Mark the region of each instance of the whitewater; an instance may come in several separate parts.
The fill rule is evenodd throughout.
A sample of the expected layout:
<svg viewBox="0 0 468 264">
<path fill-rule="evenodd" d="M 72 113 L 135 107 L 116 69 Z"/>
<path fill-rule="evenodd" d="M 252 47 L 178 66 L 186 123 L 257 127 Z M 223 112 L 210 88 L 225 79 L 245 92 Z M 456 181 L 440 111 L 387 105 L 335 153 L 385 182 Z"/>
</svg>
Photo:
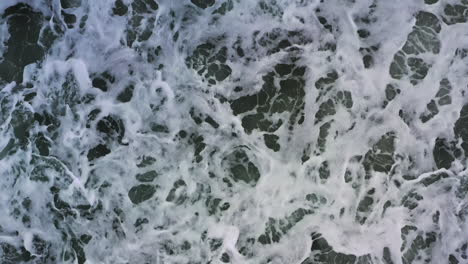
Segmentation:
<svg viewBox="0 0 468 264">
<path fill-rule="evenodd" d="M 371 264 L 468 263 L 468 0 L 51 0 L 1 0 L 0 11 L 0 263 L 153 264 Z"/>
</svg>

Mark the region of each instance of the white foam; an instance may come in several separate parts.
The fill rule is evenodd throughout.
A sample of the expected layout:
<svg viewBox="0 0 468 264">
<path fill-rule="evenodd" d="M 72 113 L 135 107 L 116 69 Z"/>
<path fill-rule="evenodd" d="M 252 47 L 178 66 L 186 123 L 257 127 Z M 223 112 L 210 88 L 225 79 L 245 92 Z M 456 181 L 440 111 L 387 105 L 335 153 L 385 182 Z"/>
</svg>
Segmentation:
<svg viewBox="0 0 468 264">
<path fill-rule="evenodd" d="M 419 1 L 378 1 L 371 17 L 378 20 L 366 26 L 372 35 L 363 41 L 356 32 L 363 25 L 357 19 L 369 13 L 370 0 L 352 1 L 273 1 L 283 15 L 273 15 L 261 9 L 256 1 L 233 1 L 235 9 L 214 21 L 211 14 L 221 3 L 200 11 L 187 1 L 160 0 L 157 14 L 150 14 L 156 21 L 151 38 L 132 47 L 123 46 L 132 18 L 131 10 L 123 17 L 112 15 L 113 0 L 83 1 L 82 6 L 72 10 L 78 17 L 88 16 L 85 29 L 71 28 L 59 38 L 41 63 L 27 66 L 24 79 L 33 83 L 37 98 L 23 105 L 32 112 L 48 111 L 60 119 L 60 128 L 50 133 L 36 122 L 32 131 L 45 133 L 53 143 L 50 149 L 52 157 L 40 158 L 44 164 L 53 161 L 61 165 L 47 170 L 50 181 L 40 182 L 29 179 L 36 165 L 32 160 L 39 157 L 33 143 L 0 161 L 0 208 L 7 213 L 0 218 L 0 240 L 34 251 L 32 243 L 33 234 L 40 233 L 53 245 L 52 254 L 60 256 L 63 245 L 61 230 L 54 226 L 54 217 L 48 204 L 55 199 L 48 189 L 55 184 L 64 185 L 58 197 L 73 206 L 88 205 L 97 210 L 89 220 L 77 209 L 72 209 L 78 217 L 64 217 L 61 224 L 69 233 L 65 241 L 85 233 L 93 236 L 88 244 L 82 244 L 88 263 L 121 263 L 134 262 L 165 263 L 218 262 L 223 253 L 229 254 L 231 263 L 300 263 L 310 256 L 311 232 L 320 233 L 335 251 L 358 256 L 370 255 L 377 264 L 382 262 L 383 248 L 389 247 L 394 263 L 401 263 L 402 229 L 405 225 L 416 225 L 420 231 L 441 233 L 429 251 L 433 263 L 445 263 L 450 255 L 465 242 L 468 229 L 466 202 L 455 194 L 466 174 L 467 160 L 456 161 L 448 173 L 449 177 L 426 187 L 420 181 L 438 172 L 431 154 L 437 137 L 454 138 L 453 126 L 466 102 L 467 59 L 454 58 L 455 50 L 468 44 L 467 23 L 447 26 L 442 23 L 440 53 L 423 55 L 432 65 L 426 78 L 414 86 L 407 79 L 393 80 L 388 71 L 394 55 L 404 44 L 415 23 L 415 15 L 420 9 L 443 14 L 443 4 L 428 6 Z M 240 116 L 234 116 L 228 102 L 217 100 L 218 94 L 229 99 L 259 92 L 263 84 L 262 76 L 272 71 L 276 64 L 291 57 L 292 52 L 268 53 L 267 48 L 253 44 L 254 32 L 259 32 L 255 40 L 277 27 L 287 30 L 301 31 L 311 42 L 294 45 L 299 48 L 297 64 L 305 66 L 305 122 L 290 132 L 286 125 L 276 132 L 280 137 L 281 152 L 274 152 L 263 143 L 264 131 L 245 132 Z M 196 47 L 207 41 L 229 48 L 227 63 L 233 73 L 225 80 L 212 86 L 186 64 L 186 59 Z M 358 155 L 364 156 L 388 131 L 395 134 L 395 163 L 390 173 L 375 172 L 366 180 L 363 165 L 350 159 Z M 239 181 L 229 188 L 222 178 L 230 178 L 225 158 L 236 149 L 244 149 L 262 174 L 255 187 Z M 353 107 L 336 104 L 336 114 L 323 118 L 331 123 L 324 154 L 314 155 L 322 122 L 315 125 L 315 115 L 323 101 L 334 96 L 336 91 L 351 91 Z M 275 243 L 262 245 L 258 239 L 266 230 L 271 218 L 277 225 L 300 208 L 311 209 L 313 213 L 306 215 Z M 439 108 L 439 114 L 425 124 L 418 119 L 438 90 L 441 78 L 448 78 L 452 85 L 452 104 Z M 154 169 L 160 175 L 150 184 L 157 185 L 153 198 L 138 205 L 133 204 L 128 197 L 129 188 L 140 184 L 134 176 Z M 0 154 L 15 133 L 7 125 L 14 107 L 21 98 L 12 83 L 2 88 L 0 96 L 13 101 L 0 119 Z M 124 144 L 106 139 L 95 127 L 98 120 L 110 115 L 121 119 L 125 127 Z M 316 81 L 334 69 L 339 76 L 331 91 L 318 101 L 319 92 L 315 86 Z M 27 197 L 33 201 L 30 227 L 13 214 L 14 207 Z M 357 219 L 359 202 L 372 190 L 373 201 L 363 225 Z M 116 80 L 109 82 L 107 93 L 93 87 L 93 78 L 104 72 L 112 74 Z M 207 114 L 220 125 L 216 130 L 205 122 L 198 126 L 190 116 L 191 109 Z M 93 161 L 88 161 L 87 152 L 98 144 L 107 144 L 112 153 Z M 380 44 L 373 55 L 374 65 L 370 70 L 364 67 L 360 48 Z M 180 205 L 166 200 L 176 180 L 184 180 L 185 186 L 174 194 L 188 196 Z M 415 211 L 404 207 L 402 199 L 413 190 L 423 197 Z M 212 214 L 206 208 L 216 197 L 230 204 L 229 210 Z M 385 90 L 388 83 L 394 83 L 402 92 L 384 108 Z M 134 86 L 131 102 L 121 102 L 115 98 L 130 84 Z M 67 94 L 63 84 L 69 74 L 74 77 L 76 97 Z M 203 136 L 202 161 L 196 162 L 194 141 L 197 136 Z M 331 174 L 327 180 L 320 179 L 319 167 L 326 159 Z M 231 48 L 238 39 L 242 40 L 245 57 L 240 59 Z M 327 201 L 314 207 L 304 197 L 313 193 Z M 69 98 L 80 98 L 87 94 L 95 97 L 91 103 L 64 102 Z M 143 156 L 156 158 L 156 162 L 144 168 L 138 166 Z M 324 29 L 317 17 L 323 15 L 333 27 L 332 33 Z M 398 114 L 401 108 L 415 119 L 407 125 Z M 223 245 L 211 253 L 209 239 L 220 239 Z M 167 126 L 167 134 L 151 131 L 154 123 Z M 162 47 L 161 54 L 151 62 L 146 61 L 158 45 Z M 307 144 L 311 145 L 309 161 L 302 162 L 301 157 Z M 0 3 L 0 12 L 20 1 L 7 0 Z M 329 41 L 337 43 L 336 52 L 320 48 Z M 348 168 L 352 173 L 356 187 L 343 179 Z M 33 7 L 43 11 L 49 8 L 41 1 L 32 1 Z M 268 118 L 288 120 L 290 114 L 276 113 Z M 8 31 L 0 26 L 0 40 L 8 39 Z M 100 109 L 94 121 L 88 121 L 90 111 Z M 172 21 L 180 39 L 173 43 Z M 440 223 L 435 224 L 432 219 L 437 210 L 440 214 Z M 145 218 L 149 221 L 136 228 L 135 222 Z M 180 129 L 188 133 L 184 140 L 178 136 Z M 233 91 L 236 85 L 245 88 L 240 94 Z M 413 180 L 403 179 L 408 173 L 418 177 Z M 240 246 L 245 246 L 251 254 L 243 255 Z M 182 250 L 184 242 L 190 243 L 190 248 Z M 18 236 L 1 233 L 19 231 Z M 387 200 L 392 205 L 384 210 Z M 394 181 L 402 184 L 396 188 Z"/>
</svg>

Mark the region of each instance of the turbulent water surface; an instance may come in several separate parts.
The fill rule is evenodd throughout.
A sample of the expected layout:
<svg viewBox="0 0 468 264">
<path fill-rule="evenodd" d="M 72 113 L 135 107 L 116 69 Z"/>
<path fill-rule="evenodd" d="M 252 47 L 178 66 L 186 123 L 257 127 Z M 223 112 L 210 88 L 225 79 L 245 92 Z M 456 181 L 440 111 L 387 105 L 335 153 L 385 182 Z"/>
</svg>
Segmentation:
<svg viewBox="0 0 468 264">
<path fill-rule="evenodd" d="M 468 0 L 27 0 L 1 0 L 0 13 L 0 263 L 52 263 L 205 264 L 209 263 L 262 264 L 468 263 Z"/>
</svg>

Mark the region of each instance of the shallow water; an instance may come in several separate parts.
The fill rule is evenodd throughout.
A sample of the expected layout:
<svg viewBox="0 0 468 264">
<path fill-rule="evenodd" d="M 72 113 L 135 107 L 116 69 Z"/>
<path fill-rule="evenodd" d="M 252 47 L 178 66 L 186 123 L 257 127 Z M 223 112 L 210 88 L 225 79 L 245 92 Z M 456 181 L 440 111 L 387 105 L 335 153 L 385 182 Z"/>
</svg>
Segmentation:
<svg viewBox="0 0 468 264">
<path fill-rule="evenodd" d="M 253 264 L 372 263 L 468 263 L 468 95 L 468 1 L 438 0 L 328 0 L 98 0 L 3 0 L 0 4 L 0 180 L 0 263 L 249 263 Z"/>
</svg>

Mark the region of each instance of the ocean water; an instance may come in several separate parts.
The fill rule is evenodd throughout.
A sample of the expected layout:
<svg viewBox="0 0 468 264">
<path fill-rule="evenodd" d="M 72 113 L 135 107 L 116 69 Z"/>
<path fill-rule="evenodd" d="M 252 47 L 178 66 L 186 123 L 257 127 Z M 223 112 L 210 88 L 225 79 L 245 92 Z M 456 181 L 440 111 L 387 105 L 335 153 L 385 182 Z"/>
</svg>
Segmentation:
<svg viewBox="0 0 468 264">
<path fill-rule="evenodd" d="M 0 263 L 216 264 L 369 264 L 468 263 L 468 0 L 11 0 L 0 0 Z"/>
</svg>

